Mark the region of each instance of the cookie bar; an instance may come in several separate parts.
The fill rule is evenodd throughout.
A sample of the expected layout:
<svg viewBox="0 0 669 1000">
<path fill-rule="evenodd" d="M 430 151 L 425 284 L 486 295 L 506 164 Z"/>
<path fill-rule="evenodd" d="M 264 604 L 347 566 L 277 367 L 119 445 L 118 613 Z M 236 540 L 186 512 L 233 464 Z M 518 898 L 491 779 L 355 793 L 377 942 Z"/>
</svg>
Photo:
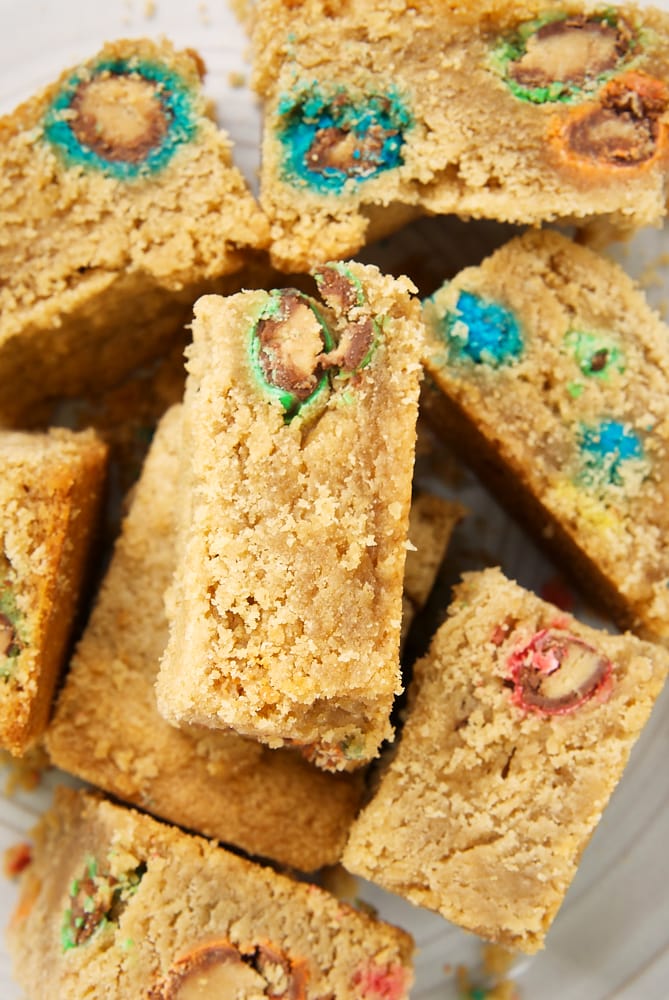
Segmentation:
<svg viewBox="0 0 669 1000">
<path fill-rule="evenodd" d="M 333 768 L 353 768 L 367 762 L 391 733 L 389 714 L 400 685 L 398 650 L 423 330 L 409 280 L 382 276 L 376 268 L 352 263 L 324 265 L 316 275 L 323 302 L 290 289 L 242 293 L 227 299 L 204 297 L 196 306 L 185 399 L 182 548 L 170 601 L 171 632 L 157 684 L 159 711 L 174 724 L 194 723 L 237 730 L 275 746 L 288 742 L 323 748 Z"/>
<path fill-rule="evenodd" d="M 255 88 L 265 103 L 260 201 L 272 222 L 272 255 L 278 266 L 303 268 L 326 259 L 354 255 L 363 244 L 381 236 L 418 214 L 448 214 L 534 225 L 553 219 L 582 224 L 594 219 L 624 231 L 658 221 L 664 216 L 668 168 L 667 115 L 669 108 L 669 17 L 657 10 L 556 0 L 529 0 L 455 5 L 423 0 L 396 3 L 313 0 L 259 0 L 254 20 Z"/>
<path fill-rule="evenodd" d="M 63 429 L 42 434 L 0 430 L 0 667 L 0 745 L 21 756 L 41 737 L 50 712 L 53 693 L 74 624 L 92 539 L 95 533 L 105 478 L 106 448 L 93 432 L 74 433 Z"/>
<path fill-rule="evenodd" d="M 338 860 L 363 791 L 356 775 L 329 775 L 309 764 L 293 749 L 274 750 L 230 732 L 216 732 L 194 727 L 177 730 L 159 717 L 153 685 L 169 634 L 162 596 L 171 579 L 176 559 L 174 496 L 178 488 L 181 406 L 170 409 L 159 425 L 89 623 L 77 647 L 46 738 L 49 754 L 55 765 L 161 817 L 294 868 L 309 871 Z"/>
<path fill-rule="evenodd" d="M 405 1000 L 413 978 L 411 963 L 413 944 L 409 934 L 349 907 L 313 884 L 297 882 L 232 854 L 214 844 L 85 793 L 60 788 L 54 807 L 37 826 L 31 864 L 24 870 L 22 892 L 8 933 L 15 975 L 28 1000 L 49 996 L 72 1000 L 91 995 L 102 1000 L 125 1000 L 130 997 L 151 1000 L 191 1000 L 196 997 L 255 998 L 268 997 L 307 1000 L 336 997 L 340 1000 Z"/>
<path fill-rule="evenodd" d="M 623 771 L 631 749 L 647 719 L 669 669 L 668 651 L 630 635 L 614 636 L 586 626 L 504 578 L 498 569 L 464 575 L 446 622 L 438 631 L 427 656 L 416 665 L 406 722 L 398 748 L 373 798 L 354 825 L 343 859 L 346 867 L 490 940 L 529 952 L 539 949 L 576 870 L 581 855 Z"/>
<path fill-rule="evenodd" d="M 266 222 L 231 159 L 230 142 L 211 119 L 209 105 L 201 89 L 202 63 L 192 51 L 176 52 L 167 41 L 141 40 L 109 42 L 94 58 L 64 73 L 57 81 L 0 121 L 0 165 L 5 181 L 0 187 L 0 383 L 3 387 L 0 420 L 25 420 L 35 402 L 49 396 L 74 395 L 115 381 L 137 365 L 157 354 L 188 319 L 193 300 L 223 275 L 239 270 L 251 250 L 264 246 L 269 236 Z"/>
<path fill-rule="evenodd" d="M 669 331 L 650 308 L 639 290 L 617 265 L 553 232 L 531 232 L 507 244 L 476 268 L 466 269 L 424 305 L 430 343 L 425 364 L 444 395 L 431 412 L 435 428 L 450 438 L 516 515 L 531 527 L 582 587 L 624 627 L 665 643 L 669 641 L 669 555 L 661 540 L 666 536 L 669 505 L 669 354 Z"/>
</svg>

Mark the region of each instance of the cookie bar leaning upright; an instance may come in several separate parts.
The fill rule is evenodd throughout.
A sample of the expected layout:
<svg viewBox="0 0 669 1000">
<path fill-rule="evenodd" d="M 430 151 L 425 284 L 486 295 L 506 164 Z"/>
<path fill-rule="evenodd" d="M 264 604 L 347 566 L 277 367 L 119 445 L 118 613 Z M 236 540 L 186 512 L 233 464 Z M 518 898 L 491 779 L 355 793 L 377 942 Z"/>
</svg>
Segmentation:
<svg viewBox="0 0 669 1000">
<path fill-rule="evenodd" d="M 669 332 L 635 285 L 617 264 L 553 232 L 530 232 L 500 248 L 478 268 L 468 268 L 436 292 L 424 306 L 430 346 L 424 363 L 442 392 L 426 410 L 436 428 L 458 446 L 515 516 L 520 516 L 591 598 L 603 605 L 621 627 L 669 644 L 669 553 L 663 541 L 669 529 Z"/>
<path fill-rule="evenodd" d="M 467 4 L 420 0 L 410 2 L 302 0 L 259 0 L 254 21 L 254 86 L 264 101 L 263 152 L 259 198 L 272 223 L 272 255 L 278 267 L 298 269 L 313 261 L 355 255 L 363 243 L 376 239 L 418 214 L 448 214 L 534 225 L 556 219 L 624 231 L 660 222 L 665 213 L 669 162 L 669 17 L 666 12 L 626 5 L 558 0 L 489 0 Z"/>
<path fill-rule="evenodd" d="M 301 871 L 312 871 L 339 860 L 349 827 L 359 808 L 363 792 L 361 772 L 331 774 L 309 764 L 295 748 L 271 748 L 230 731 L 170 725 L 158 714 L 154 684 L 169 632 L 163 596 L 173 576 L 177 550 L 175 497 L 179 487 L 182 406 L 173 406 L 160 421 L 89 620 L 74 654 L 45 739 L 51 761 L 57 766 L 161 818 Z"/>
<path fill-rule="evenodd" d="M 59 788 L 54 806 L 35 828 L 32 859 L 22 875 L 21 895 L 7 934 L 15 975 L 28 1000 L 52 996 L 65 1000 L 94 996 L 99 1000 L 193 1000 L 197 998 L 315 1000 L 331 996 L 341 1000 L 406 1000 L 413 980 L 411 936 L 397 928 L 355 910 L 313 884 L 298 882 L 230 853 L 208 841 L 85 793 Z"/>
<path fill-rule="evenodd" d="M 488 939 L 531 953 L 539 949 L 575 873 L 581 856 L 622 773 L 631 750 L 647 720 L 668 673 L 669 655 L 665 649 L 629 635 L 615 636 L 586 626 L 492 570 L 464 575 L 446 621 L 436 633 L 427 656 L 417 663 L 411 687 L 405 726 L 396 751 L 373 798 L 354 824 L 343 858 L 346 867 Z"/>
<path fill-rule="evenodd" d="M 180 557 L 170 602 L 171 632 L 157 684 L 159 709 L 169 721 L 230 728 L 277 746 L 288 742 L 310 747 L 322 764 L 339 769 L 359 766 L 374 756 L 381 741 L 391 735 L 389 716 L 394 696 L 400 689 L 398 650 L 423 330 L 409 279 L 382 276 L 377 269 L 353 263 L 324 265 L 316 275 L 324 304 L 292 289 L 246 292 L 227 299 L 206 297 L 197 302 L 184 412 L 184 508 Z"/>
<path fill-rule="evenodd" d="M 90 392 L 92 387 L 112 384 L 135 366 L 156 355 L 188 320 L 194 299 L 205 291 L 218 290 L 216 279 L 240 269 L 252 250 L 267 244 L 267 224 L 231 159 L 230 141 L 211 118 L 210 105 L 202 90 L 203 63 L 191 50 L 176 52 L 169 43 L 141 39 L 110 42 L 93 58 L 72 69 L 0 122 L 0 419 L 10 423 L 27 420 L 35 403 L 45 397 Z"/>
<path fill-rule="evenodd" d="M 0 662 L 0 745 L 20 756 L 41 737 L 46 726 L 54 692 L 76 616 L 92 540 L 95 534 L 105 479 L 107 448 L 91 431 L 76 433 L 61 428 L 44 434 L 0 430 Z"/>
</svg>

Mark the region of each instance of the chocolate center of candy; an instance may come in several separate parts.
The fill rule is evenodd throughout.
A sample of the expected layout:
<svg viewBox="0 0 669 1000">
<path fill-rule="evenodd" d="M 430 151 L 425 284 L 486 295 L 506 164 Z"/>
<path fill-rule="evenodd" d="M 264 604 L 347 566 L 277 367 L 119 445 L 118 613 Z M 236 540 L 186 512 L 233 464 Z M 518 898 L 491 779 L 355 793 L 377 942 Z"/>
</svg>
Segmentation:
<svg viewBox="0 0 669 1000">
<path fill-rule="evenodd" d="M 138 75 L 105 73 L 79 85 L 70 106 L 75 115 L 71 121 L 71 128 L 78 141 L 106 160 L 139 163 L 162 142 L 170 127 L 170 117 L 161 99 L 156 83 Z"/>
<path fill-rule="evenodd" d="M 397 135 L 397 130 L 385 130 L 378 125 L 372 125 L 362 134 L 334 126 L 319 129 L 306 155 L 306 165 L 310 171 L 323 174 L 333 170 L 339 171 L 353 177 L 361 177 L 374 173 L 380 165 L 385 142 L 392 136 Z"/>
<path fill-rule="evenodd" d="M 522 86 L 530 88 L 546 87 L 555 82 L 562 82 L 578 87 L 615 67 L 619 60 L 629 50 L 630 36 L 622 24 L 616 27 L 595 19 L 574 17 L 547 23 L 540 28 L 527 40 L 525 53 L 509 66 L 509 76 Z"/>
<path fill-rule="evenodd" d="M 594 373 L 598 373 L 602 371 L 606 368 L 608 361 L 609 353 L 607 349 L 600 349 L 592 355 L 590 363 L 590 371 Z"/>
<path fill-rule="evenodd" d="M 370 360 L 381 332 L 380 327 L 373 315 L 361 284 L 352 272 L 342 264 L 327 264 L 314 274 L 324 305 L 294 289 L 273 290 L 251 333 L 250 350 L 251 369 L 266 394 L 278 400 L 283 407 L 286 421 L 292 419 L 303 404 L 317 398 L 326 399 L 325 393 L 332 385 L 330 377 L 340 380 L 351 377 L 351 385 L 356 385 L 354 377 Z"/>
<path fill-rule="evenodd" d="M 520 707 L 548 715 L 569 713 L 577 708 L 602 688 L 611 675 L 613 665 L 593 647 L 578 637 L 552 629 L 546 629 L 536 634 L 525 647 L 511 654 L 509 659 L 510 675 L 514 685 L 513 700 Z"/>
<path fill-rule="evenodd" d="M 318 369 L 324 346 L 322 326 L 313 310 L 297 292 L 285 291 L 281 297 L 280 315 L 259 320 L 257 334 L 260 344 L 259 361 L 263 375 L 268 383 L 289 393 L 301 402 L 310 396 L 318 384 Z"/>
<path fill-rule="evenodd" d="M 413 123 L 404 99 L 392 87 L 386 92 L 351 94 L 341 85 L 323 90 L 316 84 L 294 89 L 280 97 L 278 137 L 283 147 L 283 179 L 289 183 L 325 194 L 338 193 L 379 174 L 403 165 L 404 133 Z"/>
<path fill-rule="evenodd" d="M 334 311 L 335 315 L 343 315 L 345 319 L 341 329 L 337 347 L 325 356 L 323 363 L 328 366 L 336 366 L 349 371 L 353 371 L 363 364 L 373 345 L 375 333 L 374 322 L 366 306 L 366 301 L 361 289 L 351 277 L 334 265 L 324 266 L 316 276 L 319 290 L 324 300 Z"/>
<path fill-rule="evenodd" d="M 611 82 L 602 95 L 600 106 L 571 123 L 567 131 L 567 143 L 578 155 L 615 165 L 635 165 L 651 159 L 656 151 L 659 128 L 658 123 L 659 116 L 667 109 L 667 96 L 662 85 L 642 75 L 629 73 L 617 80 Z"/>
<path fill-rule="evenodd" d="M 641 163 L 651 158 L 655 152 L 656 142 L 656 129 L 652 121 L 601 107 L 576 123 L 569 129 L 569 143 L 572 149 L 583 156 L 617 165 L 627 165 Z"/>
<path fill-rule="evenodd" d="M 286 1000 L 303 1000 L 306 996 L 306 973 L 282 954 L 269 947 L 259 946 L 248 954 L 242 954 L 239 949 L 224 940 L 196 948 L 175 963 L 165 982 L 151 991 L 151 1000 L 218 1000 L 222 998 L 242 997 L 246 1000 L 262 1000 L 267 997 Z"/>
<path fill-rule="evenodd" d="M 79 946 L 88 940 L 106 920 L 113 903 L 114 889 L 118 881 L 109 875 L 101 879 L 88 875 L 77 881 L 71 896 L 71 905 L 66 917 L 66 947 Z"/>
</svg>

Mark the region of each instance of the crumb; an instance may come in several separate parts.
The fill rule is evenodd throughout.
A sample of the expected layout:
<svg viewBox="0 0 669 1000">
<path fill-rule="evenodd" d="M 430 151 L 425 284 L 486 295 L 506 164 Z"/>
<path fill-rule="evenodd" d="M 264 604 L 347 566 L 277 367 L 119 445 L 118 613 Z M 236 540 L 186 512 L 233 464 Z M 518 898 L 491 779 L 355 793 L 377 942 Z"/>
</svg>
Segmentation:
<svg viewBox="0 0 669 1000">
<path fill-rule="evenodd" d="M 657 261 L 653 261 L 644 268 L 638 279 L 639 284 L 645 289 L 649 289 L 653 287 L 663 287 L 663 281 L 662 277 L 657 269 Z"/>
<path fill-rule="evenodd" d="M 245 86 L 246 82 L 246 75 L 238 71 L 231 71 L 228 75 L 228 83 L 232 88 L 239 89 Z"/>
<path fill-rule="evenodd" d="M 157 5 L 155 0 L 145 0 L 144 9 L 144 16 L 146 19 L 150 19 L 154 17 L 156 13 L 157 9 Z"/>
<path fill-rule="evenodd" d="M 207 3 L 203 0 L 198 5 L 198 11 L 200 18 L 202 24 L 206 26 L 211 25 L 211 19 Z"/>
<path fill-rule="evenodd" d="M 21 842 L 10 847 L 5 850 L 3 858 L 3 869 L 5 877 L 12 879 L 18 877 L 32 860 L 32 852 L 31 845 L 26 842 Z"/>
<path fill-rule="evenodd" d="M 229 0 L 229 5 L 239 21 L 247 30 L 251 27 L 254 10 L 255 5 L 252 0 Z"/>
<path fill-rule="evenodd" d="M 469 971 L 465 966 L 458 966 L 456 970 L 456 982 L 459 996 L 464 1000 L 519 1000 L 519 994 L 515 985 L 511 980 L 502 980 L 488 988 L 472 984 Z"/>
<path fill-rule="evenodd" d="M 10 797 L 18 790 L 31 791 L 39 786 L 42 774 L 49 766 L 49 760 L 45 750 L 40 745 L 28 751 L 23 758 L 15 758 L 6 751 L 0 751 L 0 765 L 4 765 L 8 772 L 5 787 L 5 794 Z"/>
</svg>

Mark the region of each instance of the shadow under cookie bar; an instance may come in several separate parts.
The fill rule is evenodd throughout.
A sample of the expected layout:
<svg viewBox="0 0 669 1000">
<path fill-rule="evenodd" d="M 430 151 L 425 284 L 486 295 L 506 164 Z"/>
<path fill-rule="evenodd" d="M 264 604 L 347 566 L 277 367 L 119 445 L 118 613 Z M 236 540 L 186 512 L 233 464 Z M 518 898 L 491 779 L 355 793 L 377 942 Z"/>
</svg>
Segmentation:
<svg viewBox="0 0 669 1000">
<path fill-rule="evenodd" d="M 197 727 L 173 728 L 158 715 L 153 684 L 169 633 L 162 596 L 172 577 L 176 560 L 176 523 L 175 498 L 180 484 L 181 406 L 171 408 L 159 425 L 87 628 L 78 644 L 46 738 L 47 749 L 53 764 L 161 817 L 298 870 L 311 871 L 338 860 L 363 792 L 361 776 L 327 774 L 304 761 L 297 750 L 273 750 L 233 732 L 217 732 Z"/>
<path fill-rule="evenodd" d="M 63 74 L 60 79 L 0 121 L 0 166 L 7 180 L 0 190 L 0 383 L 2 390 L 0 421 L 19 423 L 30 419 L 31 407 L 45 397 L 77 394 L 110 384 L 163 349 L 187 321 L 193 300 L 204 291 L 217 289 L 216 280 L 240 269 L 250 254 L 267 244 L 268 228 L 239 171 L 232 164 L 229 139 L 215 124 L 201 86 L 202 64 L 193 51 L 176 52 L 169 43 L 139 39 L 108 43 L 94 58 Z"/>
<path fill-rule="evenodd" d="M 93 432 L 76 433 L 61 429 L 42 434 L 0 430 L 0 657 L 0 745 L 19 757 L 39 741 L 47 725 L 54 693 L 73 628 L 88 565 L 90 551 L 97 529 L 105 479 L 107 448 Z"/>
<path fill-rule="evenodd" d="M 331 748 L 338 767 L 354 768 L 371 759 L 390 732 L 389 713 L 400 684 L 398 656 L 402 587 L 414 452 L 420 353 L 423 331 L 409 281 L 382 276 L 376 268 L 352 264 L 330 264 L 317 271 L 323 303 L 290 289 L 246 293 L 226 299 L 207 297 L 197 303 L 185 401 L 183 546 L 170 601 L 171 635 L 157 684 L 159 710 L 173 723 L 191 722 L 235 730 L 277 746 L 286 741 Z"/>
<path fill-rule="evenodd" d="M 630 636 L 614 636 L 586 626 L 508 580 L 496 569 L 464 575 L 445 623 L 435 635 L 429 653 L 415 665 L 405 724 L 395 755 L 380 780 L 376 794 L 353 826 L 342 863 L 349 869 L 487 939 L 532 953 L 543 946 L 544 938 L 574 876 L 581 857 L 666 679 L 669 661 L 666 649 Z"/>
<path fill-rule="evenodd" d="M 58 996 L 59 1000 L 72 1000 L 89 994 L 104 1000 L 144 997 L 148 1000 L 185 1000 L 196 997 L 272 997 L 296 1000 L 336 996 L 340 1000 L 380 997 L 407 1000 L 413 979 L 411 937 L 399 929 L 357 911 L 312 884 L 298 882 L 229 853 L 217 845 L 91 795 L 60 788 L 55 803 L 36 829 L 32 858 L 22 877 L 22 892 L 8 933 L 14 972 L 27 997 Z"/>
<path fill-rule="evenodd" d="M 465 516 L 466 510 L 461 504 L 443 498 L 437 494 L 420 489 L 413 494 L 409 516 L 409 541 L 411 546 L 407 552 L 403 584 L 403 608 L 401 642 L 403 646 L 415 617 L 427 603 L 440 567 L 445 558 L 452 533 L 458 522 Z"/>
<path fill-rule="evenodd" d="M 254 86 L 264 102 L 261 203 L 272 223 L 272 256 L 279 267 L 300 269 L 326 259 L 349 256 L 419 214 L 449 214 L 521 224 L 560 220 L 582 225 L 591 221 L 624 231 L 659 222 L 664 215 L 669 154 L 666 117 L 669 110 L 669 19 L 663 11 L 545 1 L 446 5 L 427 0 L 392 8 L 378 0 L 361 7 L 349 1 L 332 6 L 319 0 L 299 0 L 288 7 L 279 0 L 260 0 L 254 21 Z"/>
<path fill-rule="evenodd" d="M 529 526 L 589 597 L 606 608 L 620 626 L 666 644 L 669 640 L 669 557 L 663 544 L 669 507 L 669 381 L 668 331 L 620 266 L 554 233 L 529 233 L 500 249 L 477 268 L 467 269 L 427 300 L 424 309 L 430 344 L 424 363 L 441 392 L 426 398 L 426 412 L 438 432 L 448 436 L 511 512 Z"/>
</svg>

